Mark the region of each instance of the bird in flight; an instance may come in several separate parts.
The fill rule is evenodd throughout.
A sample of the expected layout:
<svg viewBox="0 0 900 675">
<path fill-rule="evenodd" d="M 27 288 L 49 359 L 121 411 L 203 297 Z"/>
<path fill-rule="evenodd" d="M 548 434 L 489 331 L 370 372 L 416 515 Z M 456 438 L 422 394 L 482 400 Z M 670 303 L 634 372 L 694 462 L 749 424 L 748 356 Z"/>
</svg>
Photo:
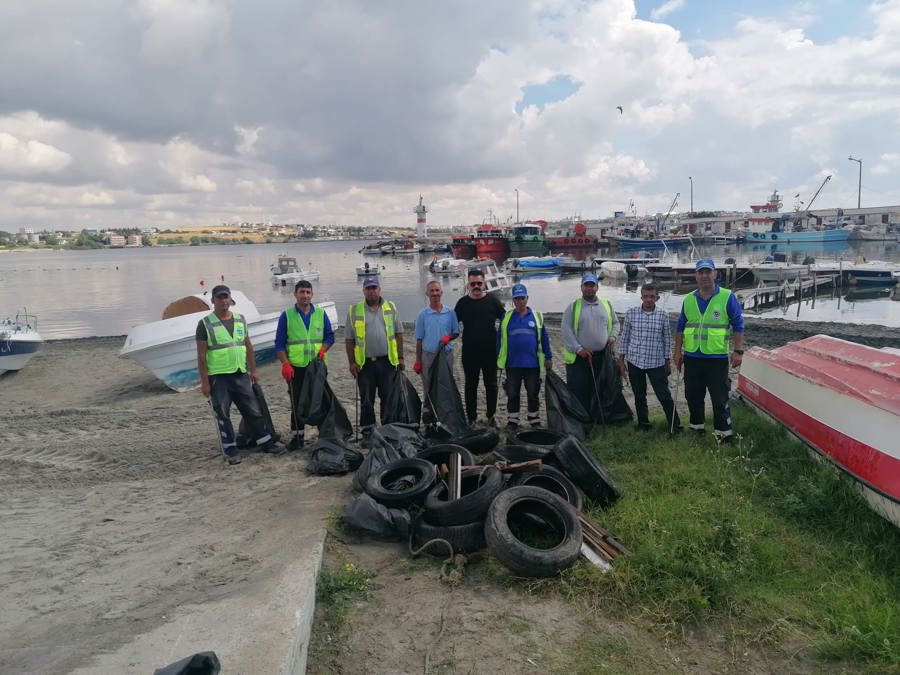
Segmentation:
<svg viewBox="0 0 900 675">
<path fill-rule="evenodd" d="M 620 106 L 616 106 L 617 110 L 621 113 L 619 114 L 623 114 L 623 108 L 620 104 Z"/>
</svg>

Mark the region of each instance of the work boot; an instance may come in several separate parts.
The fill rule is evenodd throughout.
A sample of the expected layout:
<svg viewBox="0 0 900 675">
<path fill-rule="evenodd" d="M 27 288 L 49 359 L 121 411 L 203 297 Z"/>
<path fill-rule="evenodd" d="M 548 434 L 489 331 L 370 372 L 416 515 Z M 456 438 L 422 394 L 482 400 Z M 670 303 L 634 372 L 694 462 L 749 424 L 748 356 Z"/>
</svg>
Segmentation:
<svg viewBox="0 0 900 675">
<path fill-rule="evenodd" d="M 286 447 L 287 452 L 293 452 L 299 450 L 303 447 L 304 443 L 304 435 L 294 435 Z"/>
<path fill-rule="evenodd" d="M 274 441 L 270 440 L 260 447 L 260 451 L 267 454 L 276 455 L 280 455 L 286 453 L 286 448 L 281 444 Z"/>
<path fill-rule="evenodd" d="M 236 451 L 231 453 L 225 452 L 225 457 L 227 464 L 231 466 L 239 464 L 242 462 L 242 458 L 240 456 Z"/>
</svg>

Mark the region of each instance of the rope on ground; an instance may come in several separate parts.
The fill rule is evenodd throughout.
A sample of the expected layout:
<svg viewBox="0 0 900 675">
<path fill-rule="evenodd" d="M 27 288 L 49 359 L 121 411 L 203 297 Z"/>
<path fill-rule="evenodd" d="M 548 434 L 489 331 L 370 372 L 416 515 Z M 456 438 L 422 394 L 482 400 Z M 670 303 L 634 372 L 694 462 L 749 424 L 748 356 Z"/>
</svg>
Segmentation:
<svg viewBox="0 0 900 675">
<path fill-rule="evenodd" d="M 441 567 L 440 580 L 445 582 L 452 586 L 458 584 L 462 578 L 464 568 L 467 562 L 467 556 L 460 554 L 455 554 L 452 544 L 448 540 L 441 538 L 435 538 L 428 541 L 418 548 L 414 550 L 412 544 L 412 536 L 410 536 L 409 543 L 409 552 L 412 557 L 416 557 L 419 555 L 432 544 L 436 542 L 446 545 L 449 552 L 449 557 L 444 560 Z"/>
</svg>

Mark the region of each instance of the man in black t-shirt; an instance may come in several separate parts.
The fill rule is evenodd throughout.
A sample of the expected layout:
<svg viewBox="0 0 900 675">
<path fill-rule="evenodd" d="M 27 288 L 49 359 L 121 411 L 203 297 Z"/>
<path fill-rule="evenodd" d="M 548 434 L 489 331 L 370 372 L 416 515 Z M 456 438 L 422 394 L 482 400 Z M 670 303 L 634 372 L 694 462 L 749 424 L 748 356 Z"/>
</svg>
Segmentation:
<svg viewBox="0 0 900 675">
<path fill-rule="evenodd" d="M 477 415 L 477 393 L 480 373 L 483 377 L 486 397 L 486 415 L 489 424 L 495 425 L 494 419 L 498 395 L 497 377 L 496 324 L 505 316 L 505 307 L 501 301 L 485 291 L 484 271 L 479 269 L 470 269 L 467 276 L 468 293 L 457 301 L 455 311 L 462 328 L 462 363 L 465 376 L 465 402 L 467 418 L 470 424 L 475 422 Z"/>
</svg>

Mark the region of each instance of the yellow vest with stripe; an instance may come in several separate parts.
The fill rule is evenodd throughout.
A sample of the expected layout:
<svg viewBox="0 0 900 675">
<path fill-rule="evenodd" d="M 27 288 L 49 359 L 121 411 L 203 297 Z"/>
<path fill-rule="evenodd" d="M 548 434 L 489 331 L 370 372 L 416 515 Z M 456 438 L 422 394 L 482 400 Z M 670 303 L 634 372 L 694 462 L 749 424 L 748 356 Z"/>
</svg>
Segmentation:
<svg viewBox="0 0 900 675">
<path fill-rule="evenodd" d="M 247 335 L 247 328 L 245 320 L 241 314 L 232 311 L 234 321 L 233 334 L 230 334 L 222 322 L 214 312 L 202 319 L 206 328 L 208 345 L 206 357 L 208 375 L 229 374 L 237 372 L 246 372 L 247 368 L 246 349 L 244 341 Z"/>
<path fill-rule="evenodd" d="M 718 292 L 711 297 L 706 309 L 701 316 L 696 294 L 692 293 L 685 297 L 683 308 L 686 320 L 683 335 L 683 351 L 686 353 L 699 351 L 704 354 L 711 355 L 727 355 L 729 351 L 729 341 L 731 333 L 730 322 L 727 312 L 727 304 L 731 294 L 730 290 L 720 288 Z"/>
<path fill-rule="evenodd" d="M 308 330 L 296 307 L 292 306 L 285 311 L 287 322 L 286 356 L 291 364 L 298 367 L 305 367 L 316 358 L 324 340 L 325 314 L 323 308 L 313 307 Z"/>
<path fill-rule="evenodd" d="M 574 301 L 572 319 L 573 332 L 576 336 L 580 325 L 580 320 L 582 308 L 584 302 L 583 298 L 579 298 Z M 613 310 L 610 301 L 605 298 L 598 297 L 598 301 L 603 305 L 607 315 L 607 329 L 608 335 L 611 335 L 613 330 Z M 570 351 L 564 347 L 564 363 L 571 364 L 575 362 L 577 355 L 575 352 Z"/>
<path fill-rule="evenodd" d="M 366 302 L 363 300 L 353 306 L 353 321 L 355 337 L 354 357 L 355 363 L 362 368 L 366 361 L 365 339 L 366 334 L 365 323 Z M 382 301 L 381 311 L 386 331 L 388 350 L 387 357 L 392 366 L 399 366 L 399 355 L 395 332 L 395 323 L 397 319 L 397 313 L 395 305 L 388 301 Z"/>
<path fill-rule="evenodd" d="M 514 309 L 506 312 L 500 326 L 500 336 L 501 340 L 500 349 L 498 356 L 497 365 L 498 369 L 505 369 L 508 356 L 508 325 L 515 311 Z M 537 355 L 539 364 L 539 368 L 543 369 L 545 360 L 545 356 L 542 349 L 541 340 L 541 334 L 543 323 L 542 313 L 532 310 L 535 321 L 537 340 Z"/>
</svg>

